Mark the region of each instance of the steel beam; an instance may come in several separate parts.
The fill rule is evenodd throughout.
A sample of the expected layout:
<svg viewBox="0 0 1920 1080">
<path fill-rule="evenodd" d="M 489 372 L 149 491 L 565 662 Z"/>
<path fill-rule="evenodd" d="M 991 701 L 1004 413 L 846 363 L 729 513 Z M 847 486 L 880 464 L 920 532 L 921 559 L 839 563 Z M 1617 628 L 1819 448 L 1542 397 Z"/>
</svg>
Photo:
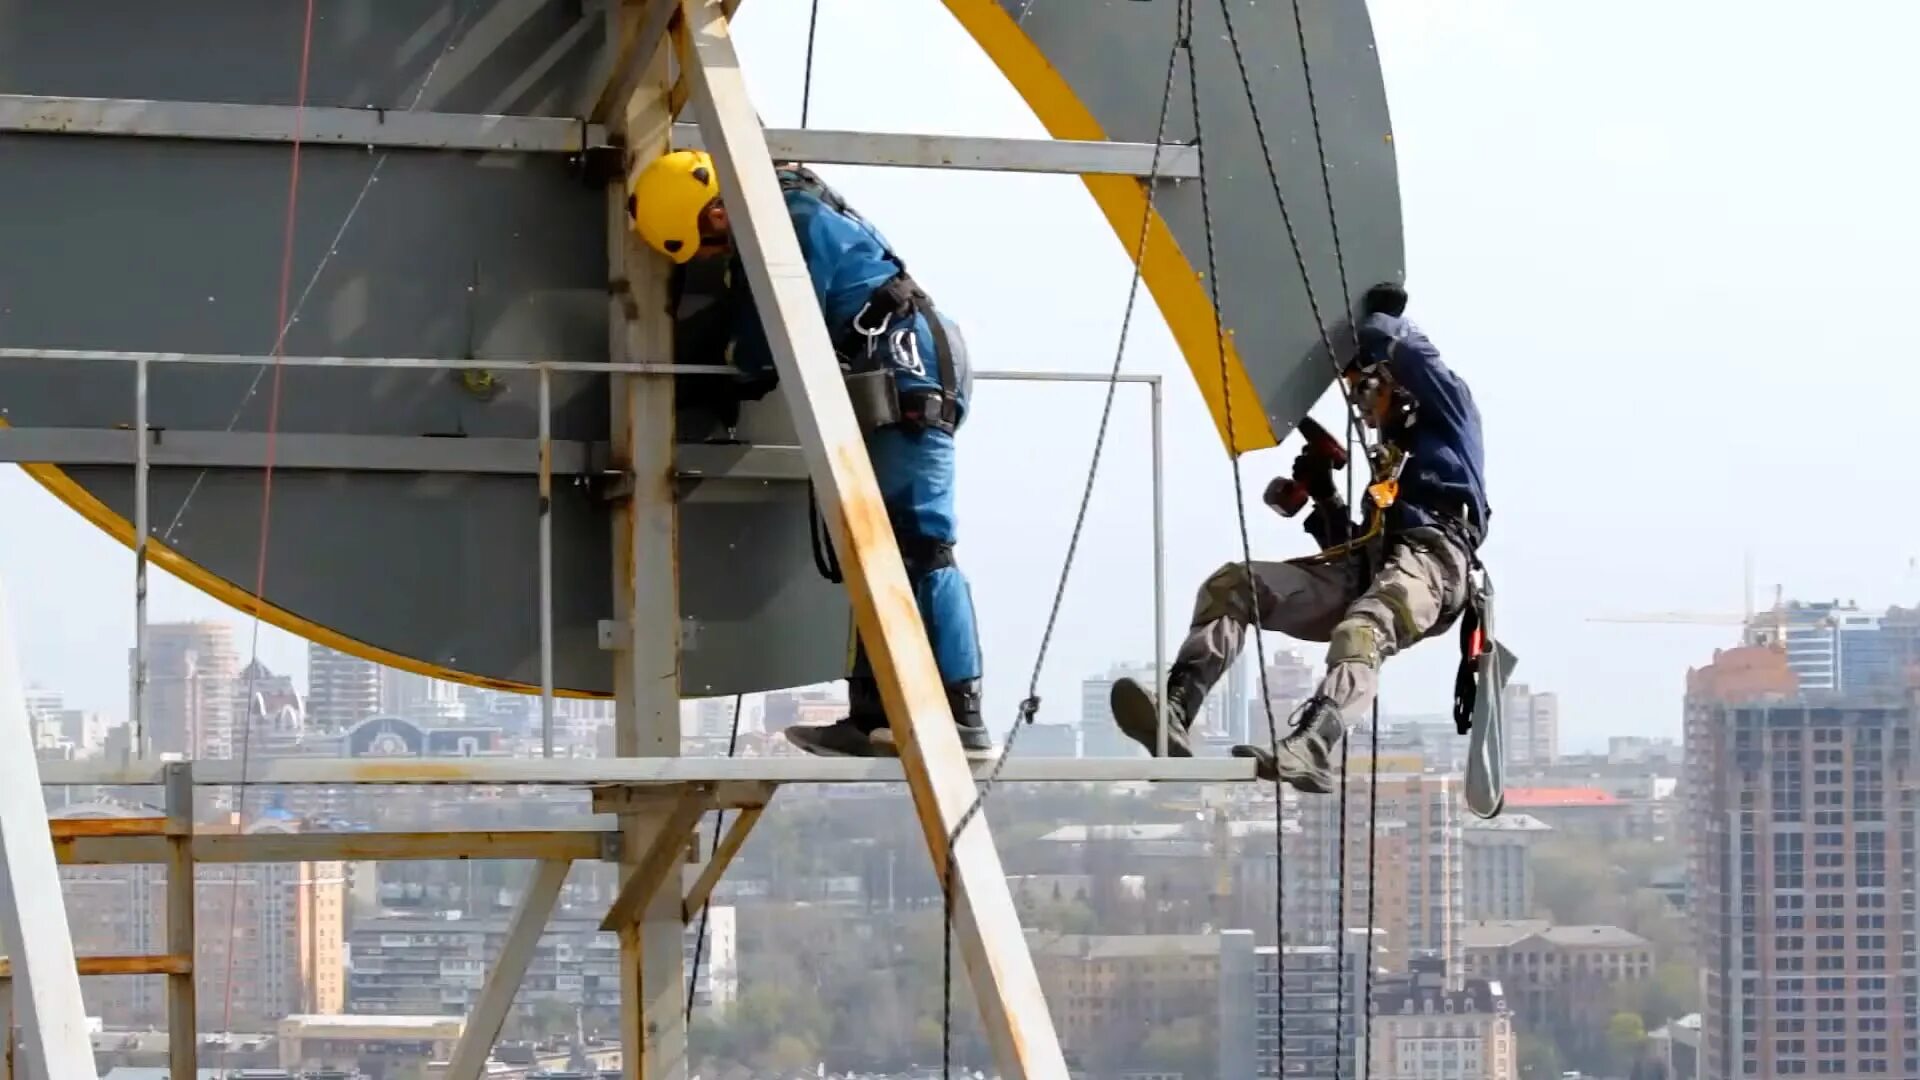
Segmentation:
<svg viewBox="0 0 1920 1080">
<path fill-rule="evenodd" d="M 511 921 L 500 954 L 465 1025 L 444 1076 L 444 1080 L 481 1080 L 486 1064 L 570 870 L 568 861 L 550 860 L 539 863 Z"/>
<path fill-rule="evenodd" d="M 612 381 L 612 465 L 631 476 L 631 492 L 615 513 L 613 622 L 619 626 L 614 667 L 616 753 L 622 758 L 671 759 L 680 753 L 679 711 L 680 617 L 676 490 L 674 380 L 657 376 L 622 375 Z M 679 894 L 656 889 L 619 926 L 623 1063 L 628 1080 L 685 1080 L 689 1073 L 686 1021 L 681 1002 L 685 977 Z M 624 173 L 605 192 L 609 272 L 610 290 L 610 361 L 671 361 L 673 340 L 668 267 L 640 245 L 625 211 L 629 177 Z M 607 13 L 607 42 L 634 42 L 632 92 L 617 90 L 609 122 L 629 154 L 628 169 L 642 167 L 669 148 L 668 49 L 638 50 L 652 18 L 664 25 L 663 2 L 646 8 L 615 2 Z M 676 811 L 622 814 L 622 896 L 644 890 L 645 879 L 655 872 L 647 854 L 651 842 L 674 830 Z M 624 65 L 615 60 L 610 80 L 624 85 Z"/>
<path fill-rule="evenodd" d="M 902 783 L 908 778 L 900 760 L 792 757 L 733 758 L 701 757 L 633 758 L 585 759 L 454 759 L 393 761 L 270 759 L 251 762 L 246 771 L 248 785 L 551 785 L 560 786 L 722 784 L 733 781 L 788 784 Z M 1167 758 L 1050 758 L 1013 756 L 1003 768 L 1002 782 L 1118 783 L 1141 782 L 1198 783 L 1252 782 L 1255 778 L 1251 760 L 1227 757 Z M 145 786 L 160 784 L 163 762 L 74 761 L 41 763 L 42 782 L 47 785 Z M 233 786 L 242 779 L 239 761 L 210 760 L 195 762 L 195 786 Z M 350 834 L 373 841 L 387 833 Z M 983 762 L 972 767 L 976 774 L 984 774 L 990 766 Z M 452 834 L 514 837 L 521 833 Z"/>
<path fill-rule="evenodd" d="M 1067 1080 L 1066 1065 L 985 819 L 976 819 L 949 848 L 949 837 L 975 798 L 973 776 L 962 753 L 947 700 L 798 242 L 773 173 L 770 153 L 744 82 L 720 0 L 681 0 L 687 44 L 681 61 L 708 149 L 713 155 L 734 236 L 802 445 L 808 454 L 812 480 L 843 566 L 861 638 L 868 650 L 937 872 L 953 883 L 955 929 L 999 1070 L 1010 1080 Z"/>
<path fill-rule="evenodd" d="M 44 800 L 39 788 L 35 742 L 25 706 L 26 687 L 21 677 L 12 621 L 0 588 L 0 936 L 14 964 L 15 1004 L 31 1071 L 50 1078 L 97 1077 L 71 937 Z"/>
<path fill-rule="evenodd" d="M 542 153 L 575 153 L 604 143 L 604 132 L 577 119 L 317 106 L 296 107 L 275 105 L 0 94 L 0 132 L 158 138 L 206 141 L 291 143 L 297 126 L 302 144 L 371 148 Z"/>
<path fill-rule="evenodd" d="M 149 438 L 147 460 L 151 467 L 264 468 L 270 445 L 275 470 L 332 470 L 525 475 L 533 478 L 542 472 L 539 439 L 321 434 L 294 432 L 275 434 L 235 431 L 156 430 Z M 134 465 L 140 455 L 137 435 L 132 429 L 25 427 L 0 428 L 0 462 L 51 463 L 61 465 Z M 585 474 L 595 456 L 592 444 L 578 441 L 553 441 L 552 471 L 564 475 Z"/>
<path fill-rule="evenodd" d="M 1072 175 L 1122 175 L 1144 177 L 1154 175 L 1154 144 L 1082 140 L 1056 140 L 810 129 L 772 129 L 764 133 L 773 159 L 822 164 Z M 1168 180 L 1198 177 L 1198 148 L 1187 145 L 1167 145 L 1161 148 L 1159 176 Z M 705 149 L 704 139 L 697 124 L 678 124 L 673 131 L 676 148 Z"/>
<path fill-rule="evenodd" d="M 572 118 L 311 106 L 302 111 L 291 106 L 207 102 L 0 94 L 0 132 L 232 142 L 292 142 L 297 126 L 303 145 L 451 151 L 574 154 L 608 145 L 602 105 L 594 104 L 591 123 Z M 773 157 L 819 164 L 1075 175 L 1154 176 L 1154 144 L 811 129 L 770 129 L 765 134 Z M 1174 180 L 1198 177 L 1198 149 L 1182 143 L 1159 147 L 1159 178 Z M 704 148 L 703 138 L 696 124 L 677 124 L 670 137 L 675 148 Z M 647 15 L 673 10 L 673 0 L 655 0 Z"/>
</svg>

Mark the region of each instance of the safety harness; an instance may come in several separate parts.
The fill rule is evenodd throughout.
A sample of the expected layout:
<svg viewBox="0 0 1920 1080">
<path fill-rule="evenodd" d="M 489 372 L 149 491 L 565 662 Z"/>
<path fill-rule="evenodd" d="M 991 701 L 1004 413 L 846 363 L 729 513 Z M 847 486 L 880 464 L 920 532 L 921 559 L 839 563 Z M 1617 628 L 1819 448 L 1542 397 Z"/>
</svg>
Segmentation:
<svg viewBox="0 0 1920 1080">
<path fill-rule="evenodd" d="M 792 163 L 779 166 L 777 173 L 782 190 L 805 192 L 822 202 L 825 206 L 859 224 L 883 249 L 883 255 L 899 272 L 876 288 L 846 327 L 832 328 L 834 348 L 849 371 L 847 383 L 855 411 L 865 430 L 903 423 L 952 433 L 960 422 L 961 408 L 954 344 L 930 296 L 912 279 L 905 264 L 880 233 L 836 192 L 807 167 Z M 911 331 L 905 326 L 894 327 L 917 314 L 924 319 L 932 339 L 940 389 L 901 390 L 892 368 L 876 361 L 876 351 L 890 330 L 903 335 Z M 896 338 L 893 347 L 902 347 Z"/>
</svg>

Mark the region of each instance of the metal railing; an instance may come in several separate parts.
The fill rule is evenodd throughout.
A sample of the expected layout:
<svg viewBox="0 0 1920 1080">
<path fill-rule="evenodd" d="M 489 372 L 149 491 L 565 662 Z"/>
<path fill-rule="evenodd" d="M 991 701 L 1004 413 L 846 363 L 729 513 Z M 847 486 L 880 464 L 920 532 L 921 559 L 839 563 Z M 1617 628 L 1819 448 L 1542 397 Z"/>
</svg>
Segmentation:
<svg viewBox="0 0 1920 1080">
<path fill-rule="evenodd" d="M 672 376 L 729 376 L 737 373 L 731 366 L 710 365 L 326 356 L 272 356 L 91 350 L 0 348 L 0 360 L 116 363 L 131 364 L 135 372 L 133 433 L 135 597 L 134 683 L 132 693 L 132 756 L 144 760 L 147 756 L 146 704 L 148 681 L 149 478 L 154 446 L 149 414 L 149 374 L 152 364 L 173 365 L 332 368 L 437 371 L 482 370 L 495 373 L 534 373 L 538 380 L 538 611 L 542 757 L 553 758 L 555 747 L 553 627 L 553 543 L 550 504 L 555 457 L 551 426 L 551 379 L 554 372 Z M 1149 388 L 1151 462 L 1151 523 L 1154 663 L 1159 716 L 1158 759 L 1166 758 L 1167 724 L 1166 696 L 1163 377 L 1148 373 L 1120 373 L 1110 381 Z M 1109 375 L 1090 372 L 982 371 L 973 374 L 978 382 L 1108 384 Z"/>
</svg>

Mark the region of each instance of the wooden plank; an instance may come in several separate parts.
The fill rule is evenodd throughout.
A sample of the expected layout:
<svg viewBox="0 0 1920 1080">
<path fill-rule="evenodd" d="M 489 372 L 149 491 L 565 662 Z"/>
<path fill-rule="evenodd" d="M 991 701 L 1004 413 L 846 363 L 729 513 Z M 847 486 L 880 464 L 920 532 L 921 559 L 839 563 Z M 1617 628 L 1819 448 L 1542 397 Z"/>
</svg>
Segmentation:
<svg viewBox="0 0 1920 1080">
<path fill-rule="evenodd" d="M 192 957 L 185 955 L 100 955 L 76 957 L 76 972 L 82 977 L 143 975 L 191 976 L 193 968 Z M 0 957 L 0 979 L 12 979 L 13 972 L 10 958 Z"/>
<path fill-rule="evenodd" d="M 480 998 L 469 1017 L 444 1075 L 444 1080 L 479 1080 L 567 877 L 571 864 L 565 861 L 552 860 L 540 862 L 514 914 L 500 954 L 488 976 Z"/>
<path fill-rule="evenodd" d="M 58 1079 L 97 1077 L 71 937 L 37 765 L 33 733 L 25 707 L 26 687 L 20 675 L 16 641 L 4 594 L 0 589 L 0 936 L 13 962 L 13 999 L 30 1072 Z"/>
<path fill-rule="evenodd" d="M 159 836 L 165 834 L 167 822 L 166 817 L 129 817 L 125 818 L 61 818 L 49 820 L 49 834 L 55 841 L 84 837 L 130 836 Z"/>
<path fill-rule="evenodd" d="M 955 930 L 999 1069 L 1010 1080 L 1067 1080 L 1066 1065 L 986 821 L 976 819 L 948 851 L 948 837 L 975 798 L 973 775 L 964 759 L 948 703 L 801 252 L 773 171 L 765 138 L 744 82 L 720 0 L 681 0 L 688 42 L 683 61 L 705 144 L 714 159 L 732 228 L 820 503 L 840 556 L 861 637 L 868 647 L 885 707 L 938 874 L 952 863 L 955 898 Z"/>
<path fill-rule="evenodd" d="M 592 828 L 575 830 L 533 830 L 363 833 L 343 832 L 231 834 L 199 835 L 192 838 L 192 858 L 197 863 L 275 863 L 340 860 L 353 861 L 480 859 L 597 859 L 603 857 L 618 833 Z M 62 841 L 54 846 L 60 865 L 102 865 L 169 862 L 171 846 L 165 837 L 93 837 Z"/>
</svg>

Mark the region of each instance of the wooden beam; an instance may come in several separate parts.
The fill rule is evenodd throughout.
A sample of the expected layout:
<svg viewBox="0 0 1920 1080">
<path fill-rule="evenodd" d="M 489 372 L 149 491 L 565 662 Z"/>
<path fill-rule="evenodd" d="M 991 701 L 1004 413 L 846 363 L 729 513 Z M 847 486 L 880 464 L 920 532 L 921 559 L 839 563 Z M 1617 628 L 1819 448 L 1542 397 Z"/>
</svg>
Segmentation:
<svg viewBox="0 0 1920 1080">
<path fill-rule="evenodd" d="M 166 948 L 186 962 L 182 971 L 168 972 L 168 1047 L 170 1080 L 198 1080 L 197 1053 L 198 1022 L 196 988 L 192 962 L 196 947 L 197 887 L 193 852 L 194 790 L 191 762 L 174 762 L 166 767 L 165 783 L 167 870 L 166 907 Z"/>
<path fill-rule="evenodd" d="M 165 833 L 167 822 L 166 817 L 115 817 L 111 818 L 60 818 L 49 820 L 49 834 L 55 841 L 84 837 L 132 836 L 159 836 Z"/>
<path fill-rule="evenodd" d="M 749 808 L 738 814 L 702 870 L 695 883 L 688 891 L 682 905 L 682 918 L 689 921 L 705 905 L 733 859 L 737 855 L 752 829 L 764 812 L 764 808 Z"/>
<path fill-rule="evenodd" d="M 37 764 L 35 741 L 25 705 L 26 687 L 20 675 L 16 641 L 4 594 L 0 589 L 0 939 L 13 961 L 14 1005 L 29 1062 L 27 1072 L 53 1078 L 97 1077 L 70 931 Z"/>
<path fill-rule="evenodd" d="M 591 123 L 605 123 L 612 118 L 617 106 L 623 106 L 633 95 L 635 68 L 648 68 L 668 34 L 669 24 L 679 16 L 676 0 L 613 0 L 619 25 L 619 34 L 608 33 L 606 59 L 597 74 L 598 89 L 585 110 Z"/>
<path fill-rule="evenodd" d="M 618 628 L 614 678 L 616 752 L 619 757 L 673 758 L 680 753 L 680 621 L 674 380 L 660 375 L 618 375 L 612 379 L 612 466 L 630 476 L 632 493 L 614 513 L 614 619 Z M 655 844 L 668 844 L 667 867 L 681 847 L 663 838 L 676 833 L 682 846 L 692 826 L 673 821 L 688 804 L 696 816 L 704 800 L 683 799 L 677 809 L 622 814 L 622 894 L 643 900 L 619 925 L 623 1067 L 628 1080 L 686 1080 L 689 1063 L 684 1007 L 684 946 L 678 894 L 647 885 L 649 877 L 665 874 L 652 863 Z M 629 176 L 623 176 L 605 193 L 610 292 L 610 362 L 671 362 L 674 342 L 668 266 L 640 244 L 625 210 Z M 653 0 L 643 14 L 631 3 L 610 10 L 607 41 L 634 41 L 632 92 L 618 89 L 608 127 L 626 149 L 628 169 L 641 168 L 670 149 L 671 116 L 664 107 L 671 56 L 657 42 L 675 13 L 670 0 Z M 624 86 L 625 63 L 617 63 L 609 80 Z"/>
<path fill-rule="evenodd" d="M 1010 1080 L 1066 1080 L 1065 1062 L 986 821 L 977 818 L 948 851 L 948 838 L 975 798 L 974 778 L 962 753 L 946 696 L 798 242 L 773 171 L 762 128 L 749 97 L 720 0 L 681 0 L 688 42 L 682 59 L 707 149 L 713 156 L 733 233 L 822 509 L 841 560 L 861 639 L 866 645 L 937 873 L 953 869 L 956 933 L 999 1069 Z"/>
<path fill-rule="evenodd" d="M 481 995 L 467 1021 L 445 1073 L 444 1080 L 481 1080 L 486 1064 L 567 877 L 571 864 L 565 861 L 551 860 L 539 863 L 514 914 L 500 954 L 488 976 Z"/>
<path fill-rule="evenodd" d="M 601 925 L 601 930 L 618 930 L 643 916 L 661 887 L 684 861 L 686 851 L 705 808 L 704 801 L 687 798 L 663 819 L 632 874 L 627 876 Z"/>
<path fill-rule="evenodd" d="M 83 977 L 145 975 L 191 976 L 193 969 L 193 957 L 183 955 L 104 955 L 76 957 L 76 971 Z M 12 979 L 13 972 L 10 958 L 0 957 L 0 979 Z"/>
<path fill-rule="evenodd" d="M 610 852 L 619 835 L 606 829 L 534 830 L 363 833 L 345 832 L 225 834 L 203 834 L 192 837 L 192 859 L 198 863 L 276 863 L 342 860 L 353 861 L 484 859 L 600 859 Z M 133 863 L 162 863 L 170 861 L 170 841 L 164 837 L 94 837 L 60 841 L 54 846 L 61 865 L 107 865 Z"/>
</svg>

